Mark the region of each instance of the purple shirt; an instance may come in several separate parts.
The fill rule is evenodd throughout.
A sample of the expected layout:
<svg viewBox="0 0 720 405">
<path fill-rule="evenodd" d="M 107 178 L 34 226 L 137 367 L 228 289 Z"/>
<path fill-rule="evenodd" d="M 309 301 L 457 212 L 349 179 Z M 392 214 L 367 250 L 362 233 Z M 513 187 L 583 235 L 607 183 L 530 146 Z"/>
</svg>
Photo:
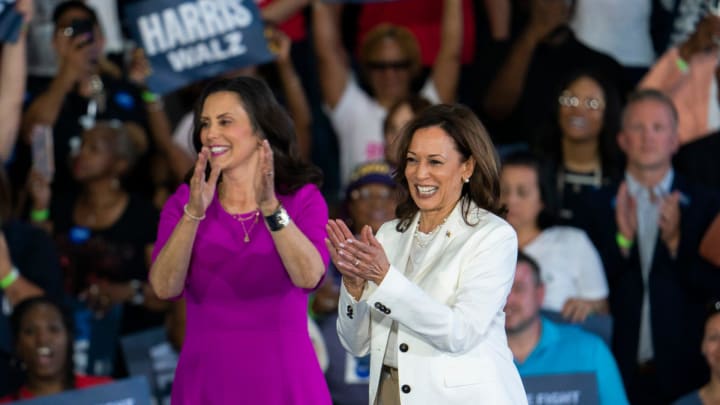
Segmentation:
<svg viewBox="0 0 720 405">
<path fill-rule="evenodd" d="M 185 286 L 182 295 L 186 298 L 187 312 L 186 334 L 173 384 L 172 405 L 185 404 L 256 403 L 261 404 L 330 404 L 330 396 L 307 331 L 307 295 L 310 291 L 294 286 L 275 247 L 272 237 L 261 216 L 256 223 L 249 219 L 242 223 L 224 210 L 216 195 L 206 211 L 206 217 L 198 227 Z M 305 185 L 292 195 L 278 195 L 279 199 L 296 225 L 318 250 L 326 266 L 330 257 L 324 243 L 328 213 L 325 201 L 315 185 Z M 189 187 L 183 183 L 162 210 L 153 260 L 167 241 L 183 213 L 183 207 L 189 199 Z M 244 243 L 245 229 L 249 235 L 250 242 Z"/>
</svg>

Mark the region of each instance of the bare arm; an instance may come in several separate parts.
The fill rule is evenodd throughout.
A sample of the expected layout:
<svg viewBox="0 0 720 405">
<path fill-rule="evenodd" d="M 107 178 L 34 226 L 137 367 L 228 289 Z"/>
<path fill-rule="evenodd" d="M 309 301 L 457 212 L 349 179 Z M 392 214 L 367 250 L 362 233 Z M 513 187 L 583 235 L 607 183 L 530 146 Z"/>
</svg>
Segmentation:
<svg viewBox="0 0 720 405">
<path fill-rule="evenodd" d="M 44 291 L 40 288 L 21 275 L 18 275 L 16 280 L 3 290 L 9 302 L 13 306 L 27 298 L 43 295 Z M 5 279 L 10 275 L 13 270 L 13 266 L 11 262 L 10 254 L 4 234 L 0 233 L 0 279 Z"/>
<path fill-rule="evenodd" d="M 526 84 L 528 70 L 537 45 L 550 33 L 561 25 L 566 23 L 569 17 L 568 10 L 563 2 L 550 2 L 534 1 L 532 4 L 531 17 L 527 27 L 524 32 L 513 45 L 509 55 L 491 84 L 483 102 L 485 111 L 494 119 L 501 120 L 508 117 L 514 110 L 521 96 Z"/>
<path fill-rule="evenodd" d="M 187 213 L 183 214 L 171 234 L 168 240 L 161 250 L 151 268 L 149 279 L 155 293 L 160 299 L 166 299 L 178 296 L 183 290 L 191 257 L 192 247 L 194 243 L 199 223 L 199 218 L 204 217 L 205 211 L 212 200 L 220 173 L 219 169 L 213 168 L 207 182 L 205 178 L 205 169 L 209 156 L 209 150 L 204 146 L 198 156 L 190 186 L 190 197 L 187 206 Z"/>
<path fill-rule="evenodd" d="M 538 39 L 531 34 L 525 32 L 512 47 L 509 55 L 503 64 L 494 80 L 491 83 L 484 101 L 484 109 L 492 118 L 500 120 L 505 118 L 511 114 L 520 98 L 525 85 L 526 76 L 532 56 L 538 43 Z"/>
<path fill-rule="evenodd" d="M 158 95 L 155 95 L 148 91 L 144 91 L 144 98 L 150 133 L 159 150 L 164 156 L 170 167 L 172 175 L 176 181 L 182 181 L 193 165 L 193 159 L 183 149 L 173 142 L 171 125 L 165 112 L 162 98 Z M 141 88 L 146 88 L 146 78 L 151 74 L 151 67 L 141 48 L 137 48 L 133 53 L 128 75 L 129 79 Z"/>
<path fill-rule="evenodd" d="M 17 43 L 4 43 L 2 51 L 2 59 L 0 69 L 0 105 L 0 120 L 3 124 L 0 128 L 0 161 L 4 162 L 8 159 L 17 138 L 22 110 L 22 103 L 25 89 L 26 75 L 26 35 L 22 33 Z"/>
<path fill-rule="evenodd" d="M 271 233 L 274 243 L 289 276 L 294 285 L 301 288 L 313 288 L 317 286 L 325 272 L 325 266 L 319 251 L 302 231 L 292 221 L 280 230 Z M 273 155 L 269 144 L 266 139 L 262 144 L 261 155 L 259 166 L 257 186 L 258 190 L 257 194 L 258 204 L 263 216 L 268 216 L 274 213 L 280 205 L 275 195 L 273 169 Z"/>
<path fill-rule="evenodd" d="M 0 62 L 0 102 L 0 124 L 0 163 L 7 160 L 14 147 L 19 129 L 22 112 L 22 106 L 26 82 L 26 59 L 27 37 L 25 28 L 32 18 L 34 9 L 32 0 L 19 0 L 16 4 L 17 11 L 23 15 L 23 28 L 16 43 L 5 43 L 2 47 L 2 58 Z"/>
<path fill-rule="evenodd" d="M 261 10 L 261 15 L 264 21 L 270 22 L 274 24 L 281 24 L 298 11 L 306 6 L 311 2 L 308 0 L 275 0 Z"/>
<path fill-rule="evenodd" d="M 301 82 L 290 57 L 291 40 L 285 34 L 278 30 L 274 30 L 274 39 L 278 42 L 279 48 L 278 57 L 276 61 L 276 65 L 287 103 L 290 114 L 294 122 L 299 149 L 304 159 L 310 161 L 312 139 L 311 134 L 311 128 L 312 118 L 306 95 Z"/>
<path fill-rule="evenodd" d="M 338 23 L 339 24 L 340 7 L 332 9 L 330 5 L 325 4 L 321 1 L 314 1 L 313 6 L 313 19 L 312 17 L 314 43 L 319 73 L 320 84 L 324 102 L 331 108 L 336 107 L 350 79 L 350 72 L 345 53 L 340 40 Z"/>
<path fill-rule="evenodd" d="M 450 103 L 454 101 L 456 97 L 457 86 L 459 79 L 462 44 L 463 26 L 462 0 L 445 0 L 444 3 L 441 33 L 441 45 L 432 70 L 432 79 L 441 101 L 445 103 Z"/>
<path fill-rule="evenodd" d="M 510 31 L 511 9 L 512 6 L 510 0 L 484 0 L 484 4 L 488 17 L 490 28 L 490 32 L 493 39 L 497 41 L 509 39 Z"/>
</svg>

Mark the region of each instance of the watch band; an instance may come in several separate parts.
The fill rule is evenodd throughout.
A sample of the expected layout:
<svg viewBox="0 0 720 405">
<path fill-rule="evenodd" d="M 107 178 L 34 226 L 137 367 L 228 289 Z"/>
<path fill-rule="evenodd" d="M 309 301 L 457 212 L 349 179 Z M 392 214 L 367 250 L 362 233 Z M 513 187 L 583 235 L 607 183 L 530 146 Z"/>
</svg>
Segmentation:
<svg viewBox="0 0 720 405">
<path fill-rule="evenodd" d="M 271 232 L 275 232 L 280 230 L 287 226 L 291 221 L 291 220 L 287 212 L 282 205 L 279 205 L 277 209 L 273 213 L 269 215 L 264 217 L 267 224 Z"/>
</svg>

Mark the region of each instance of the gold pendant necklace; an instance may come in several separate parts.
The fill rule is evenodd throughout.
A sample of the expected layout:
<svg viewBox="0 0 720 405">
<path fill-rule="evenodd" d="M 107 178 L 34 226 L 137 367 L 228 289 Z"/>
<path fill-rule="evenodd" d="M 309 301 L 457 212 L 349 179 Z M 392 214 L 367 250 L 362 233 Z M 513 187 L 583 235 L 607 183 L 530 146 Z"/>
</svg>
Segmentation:
<svg viewBox="0 0 720 405">
<path fill-rule="evenodd" d="M 244 233 L 244 237 L 243 241 L 246 243 L 250 242 L 249 234 L 250 234 L 253 228 L 258 221 L 259 215 L 259 211 L 256 210 L 255 212 L 245 216 L 241 216 L 240 214 L 233 214 L 232 217 L 241 223 Z M 254 221 L 248 226 L 250 227 L 246 227 L 245 222 L 250 220 Z"/>
</svg>

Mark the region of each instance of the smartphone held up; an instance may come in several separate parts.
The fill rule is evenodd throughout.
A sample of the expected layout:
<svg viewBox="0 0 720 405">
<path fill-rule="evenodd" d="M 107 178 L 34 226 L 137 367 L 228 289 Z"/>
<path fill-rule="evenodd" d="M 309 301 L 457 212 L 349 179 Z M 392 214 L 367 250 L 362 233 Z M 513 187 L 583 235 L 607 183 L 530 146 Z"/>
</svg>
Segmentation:
<svg viewBox="0 0 720 405">
<path fill-rule="evenodd" d="M 33 170 L 44 177 L 48 182 L 52 182 L 55 170 L 54 159 L 53 136 L 52 127 L 45 125 L 35 125 L 32 130 L 31 135 L 32 159 L 32 164 Z"/>
</svg>

